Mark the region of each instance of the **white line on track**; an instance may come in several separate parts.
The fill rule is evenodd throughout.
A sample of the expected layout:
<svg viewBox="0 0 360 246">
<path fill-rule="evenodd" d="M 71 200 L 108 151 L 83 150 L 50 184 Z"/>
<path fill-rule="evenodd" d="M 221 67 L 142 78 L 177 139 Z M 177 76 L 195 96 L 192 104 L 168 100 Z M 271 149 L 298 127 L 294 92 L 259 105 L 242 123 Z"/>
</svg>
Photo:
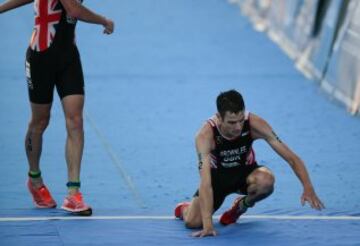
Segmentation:
<svg viewBox="0 0 360 246">
<path fill-rule="evenodd" d="M 53 216 L 43 217 L 39 216 L 29 217 L 0 217 L 0 222 L 14 222 L 37 221 L 64 220 L 172 220 L 176 219 L 172 216 L 144 216 L 140 215 L 138 216 L 91 216 L 87 217 L 77 216 Z M 321 216 L 299 215 L 245 215 L 241 217 L 241 219 L 258 220 L 343 220 L 360 221 L 360 216 Z M 219 218 L 219 216 L 214 216 L 215 220 Z"/>
<path fill-rule="evenodd" d="M 140 195 L 140 194 L 131 178 L 127 173 L 122 163 L 113 150 L 110 143 L 107 140 L 103 135 L 88 112 L 84 112 L 85 116 L 90 125 L 93 129 L 103 145 L 105 149 L 119 173 L 123 179 L 133 195 L 137 203 L 141 208 L 145 208 L 146 206 L 143 200 Z"/>
</svg>

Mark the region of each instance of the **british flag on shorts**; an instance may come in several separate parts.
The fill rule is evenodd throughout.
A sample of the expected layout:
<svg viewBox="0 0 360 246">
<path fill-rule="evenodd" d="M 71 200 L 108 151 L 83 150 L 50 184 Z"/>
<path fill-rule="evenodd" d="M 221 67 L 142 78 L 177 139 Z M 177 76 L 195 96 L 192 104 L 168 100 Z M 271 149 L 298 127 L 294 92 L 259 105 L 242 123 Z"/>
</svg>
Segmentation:
<svg viewBox="0 0 360 246">
<path fill-rule="evenodd" d="M 30 44 L 32 50 L 43 51 L 49 48 L 54 39 L 56 32 L 56 26 L 60 21 L 62 13 L 62 9 L 61 5 L 58 0 L 35 0 L 34 4 L 35 16 L 35 24 L 31 39 Z"/>
</svg>

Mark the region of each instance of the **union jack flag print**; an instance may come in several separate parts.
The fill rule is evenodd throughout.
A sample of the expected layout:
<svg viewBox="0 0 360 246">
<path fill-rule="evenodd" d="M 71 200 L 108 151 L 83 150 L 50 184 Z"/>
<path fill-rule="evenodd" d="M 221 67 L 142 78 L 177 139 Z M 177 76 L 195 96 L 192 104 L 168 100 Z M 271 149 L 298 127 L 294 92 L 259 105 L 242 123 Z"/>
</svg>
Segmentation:
<svg viewBox="0 0 360 246">
<path fill-rule="evenodd" d="M 60 21 L 62 13 L 62 8 L 60 3 L 59 5 L 59 0 L 35 0 L 34 4 L 35 16 L 35 24 L 31 39 L 30 44 L 32 50 L 40 51 L 40 52 L 45 50 L 49 48 L 54 39 L 56 32 L 56 26 Z"/>
</svg>

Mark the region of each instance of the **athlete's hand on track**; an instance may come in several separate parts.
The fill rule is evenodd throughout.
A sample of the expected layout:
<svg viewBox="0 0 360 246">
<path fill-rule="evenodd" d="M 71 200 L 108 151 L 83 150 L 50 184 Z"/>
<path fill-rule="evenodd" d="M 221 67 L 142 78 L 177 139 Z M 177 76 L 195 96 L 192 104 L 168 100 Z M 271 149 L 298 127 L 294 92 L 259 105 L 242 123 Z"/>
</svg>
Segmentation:
<svg viewBox="0 0 360 246">
<path fill-rule="evenodd" d="M 301 197 L 301 203 L 304 207 L 306 201 L 307 202 L 308 202 L 312 208 L 319 210 L 324 209 L 325 207 L 323 203 L 321 201 L 317 196 L 314 190 L 312 189 L 310 190 L 304 190 L 304 192 Z"/>
<path fill-rule="evenodd" d="M 114 22 L 112 20 L 108 19 L 106 19 L 106 24 L 102 25 L 104 26 L 104 30 L 103 33 L 105 34 L 109 34 L 113 33 L 114 29 Z"/>
<path fill-rule="evenodd" d="M 192 233 L 192 236 L 195 237 L 201 237 L 212 236 L 216 236 L 217 234 L 217 232 L 212 228 L 210 229 L 203 229 L 203 230 Z"/>
</svg>

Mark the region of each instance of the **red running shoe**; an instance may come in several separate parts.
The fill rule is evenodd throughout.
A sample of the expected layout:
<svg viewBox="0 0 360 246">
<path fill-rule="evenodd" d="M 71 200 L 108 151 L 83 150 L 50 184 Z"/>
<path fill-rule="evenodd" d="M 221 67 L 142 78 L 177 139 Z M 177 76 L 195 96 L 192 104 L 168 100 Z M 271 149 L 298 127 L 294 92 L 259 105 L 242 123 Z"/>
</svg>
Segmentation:
<svg viewBox="0 0 360 246">
<path fill-rule="evenodd" d="M 227 225 L 235 223 L 242 214 L 246 212 L 247 209 L 243 210 L 241 210 L 239 205 L 246 196 L 242 196 L 244 197 L 240 197 L 236 198 L 231 208 L 222 214 L 220 218 L 220 223 L 224 225 Z"/>
<path fill-rule="evenodd" d="M 35 188 L 32 184 L 30 178 L 27 183 L 27 186 L 32 196 L 33 200 L 34 203 L 37 208 L 55 208 L 57 205 L 46 186 L 44 185 L 38 188 Z"/>
<path fill-rule="evenodd" d="M 92 210 L 91 207 L 84 203 L 82 195 L 80 192 L 78 192 L 72 195 L 68 195 L 64 200 L 63 204 L 61 208 L 67 211 L 80 215 L 89 216 L 92 214 Z"/>
<path fill-rule="evenodd" d="M 183 203 L 178 203 L 174 211 L 174 214 L 176 218 L 183 219 L 183 210 L 190 205 L 190 202 L 181 202 Z"/>
</svg>

